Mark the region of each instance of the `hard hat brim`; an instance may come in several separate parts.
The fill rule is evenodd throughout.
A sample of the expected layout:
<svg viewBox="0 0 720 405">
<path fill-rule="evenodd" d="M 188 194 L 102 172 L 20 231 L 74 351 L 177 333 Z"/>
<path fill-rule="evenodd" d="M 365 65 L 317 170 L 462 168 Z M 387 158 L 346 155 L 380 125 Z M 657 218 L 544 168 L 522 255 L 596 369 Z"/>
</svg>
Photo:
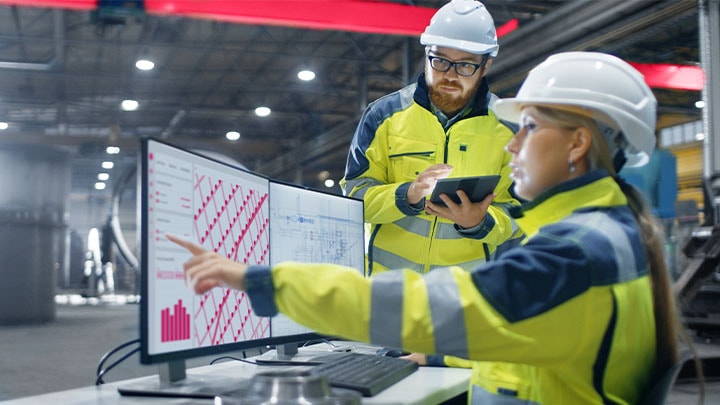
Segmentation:
<svg viewBox="0 0 720 405">
<path fill-rule="evenodd" d="M 521 110 L 524 105 L 536 105 L 552 107 L 572 106 L 598 110 L 603 112 L 614 121 L 614 126 L 621 129 L 624 135 L 632 146 L 631 150 L 626 150 L 627 161 L 625 166 L 639 166 L 645 164 L 649 159 L 649 155 L 655 147 L 655 137 L 645 137 L 641 138 L 634 135 L 647 131 L 646 126 L 638 119 L 613 108 L 605 105 L 586 100 L 580 102 L 575 99 L 560 99 L 554 98 L 550 100 L 542 98 L 507 98 L 498 100 L 494 103 L 493 110 L 499 119 L 514 123 L 519 123 Z"/>
<path fill-rule="evenodd" d="M 473 54 L 482 55 L 489 54 L 490 57 L 496 57 L 498 52 L 499 46 L 497 45 L 486 45 L 480 43 L 454 39 L 425 33 L 421 35 L 420 43 L 425 46 L 435 46 L 456 49 Z"/>
</svg>

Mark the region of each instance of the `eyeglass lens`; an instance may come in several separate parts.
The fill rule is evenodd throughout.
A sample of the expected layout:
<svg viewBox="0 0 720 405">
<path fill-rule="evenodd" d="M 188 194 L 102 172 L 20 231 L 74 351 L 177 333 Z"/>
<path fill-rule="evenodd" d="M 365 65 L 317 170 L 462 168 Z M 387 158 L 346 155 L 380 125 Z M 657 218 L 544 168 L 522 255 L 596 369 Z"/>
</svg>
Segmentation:
<svg viewBox="0 0 720 405">
<path fill-rule="evenodd" d="M 429 56 L 432 68 L 438 71 L 447 72 L 451 67 L 455 66 L 456 73 L 462 76 L 472 76 L 475 72 L 481 65 L 464 62 L 452 62 L 446 59 L 438 57 L 433 56 Z"/>
</svg>

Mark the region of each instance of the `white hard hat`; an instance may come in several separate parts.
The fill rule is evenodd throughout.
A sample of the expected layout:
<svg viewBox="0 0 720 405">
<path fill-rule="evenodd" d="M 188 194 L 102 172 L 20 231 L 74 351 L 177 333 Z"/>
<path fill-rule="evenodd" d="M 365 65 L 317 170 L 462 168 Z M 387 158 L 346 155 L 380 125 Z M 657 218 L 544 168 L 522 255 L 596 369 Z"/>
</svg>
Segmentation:
<svg viewBox="0 0 720 405">
<path fill-rule="evenodd" d="M 420 38 L 420 44 L 428 46 L 437 46 L 457 49 L 474 54 L 488 54 L 492 57 L 496 57 L 498 50 L 497 35 L 493 19 L 482 3 L 474 0 L 453 0 L 439 9 L 432 18 L 429 24 Z"/>
<path fill-rule="evenodd" d="M 615 158 L 616 149 L 624 149 L 627 167 L 645 164 L 654 149 L 657 101 L 641 73 L 624 61 L 612 55 L 596 52 L 566 52 L 553 55 L 530 71 L 515 98 L 501 99 L 495 103 L 494 110 L 500 118 L 512 122 L 518 122 L 522 105 L 561 105 L 580 107 L 588 111 L 591 117 L 594 110 L 603 113 L 607 118 L 594 117 L 603 124 L 609 125 L 622 133 L 621 145 L 617 145 L 614 139 L 606 139 Z M 614 122 L 606 122 L 608 117 Z"/>
</svg>

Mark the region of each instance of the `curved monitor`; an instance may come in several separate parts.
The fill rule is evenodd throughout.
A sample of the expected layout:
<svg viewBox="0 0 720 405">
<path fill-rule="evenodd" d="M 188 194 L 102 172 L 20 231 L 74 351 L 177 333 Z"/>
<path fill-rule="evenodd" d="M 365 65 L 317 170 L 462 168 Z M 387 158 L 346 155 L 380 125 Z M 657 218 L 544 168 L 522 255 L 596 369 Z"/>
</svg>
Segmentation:
<svg viewBox="0 0 720 405">
<path fill-rule="evenodd" d="M 236 261 L 252 264 L 272 264 L 287 260 L 336 263 L 353 267 L 362 273 L 364 269 L 363 201 L 272 180 L 252 172 L 164 142 L 149 138 L 141 140 L 138 204 L 141 283 L 141 363 L 146 364 L 158 363 L 170 365 L 167 371 L 161 370 L 161 379 L 173 381 L 185 378 L 184 359 L 270 345 L 302 342 L 322 337 L 282 317 L 264 318 L 255 315 L 245 294 L 231 289 L 217 288 L 198 296 L 185 283 L 182 266 L 191 254 L 163 237 L 168 233 L 190 240 Z"/>
</svg>

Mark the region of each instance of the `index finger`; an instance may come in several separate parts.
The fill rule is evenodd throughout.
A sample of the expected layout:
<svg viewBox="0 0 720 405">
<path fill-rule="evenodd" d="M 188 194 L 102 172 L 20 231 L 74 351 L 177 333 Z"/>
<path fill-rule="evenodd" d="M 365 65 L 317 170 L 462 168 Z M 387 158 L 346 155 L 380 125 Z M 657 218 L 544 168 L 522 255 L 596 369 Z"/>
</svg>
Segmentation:
<svg viewBox="0 0 720 405">
<path fill-rule="evenodd" d="M 205 252 L 204 248 L 192 242 L 182 239 L 170 234 L 165 234 L 168 240 L 186 249 L 194 255 L 197 255 Z"/>
</svg>

